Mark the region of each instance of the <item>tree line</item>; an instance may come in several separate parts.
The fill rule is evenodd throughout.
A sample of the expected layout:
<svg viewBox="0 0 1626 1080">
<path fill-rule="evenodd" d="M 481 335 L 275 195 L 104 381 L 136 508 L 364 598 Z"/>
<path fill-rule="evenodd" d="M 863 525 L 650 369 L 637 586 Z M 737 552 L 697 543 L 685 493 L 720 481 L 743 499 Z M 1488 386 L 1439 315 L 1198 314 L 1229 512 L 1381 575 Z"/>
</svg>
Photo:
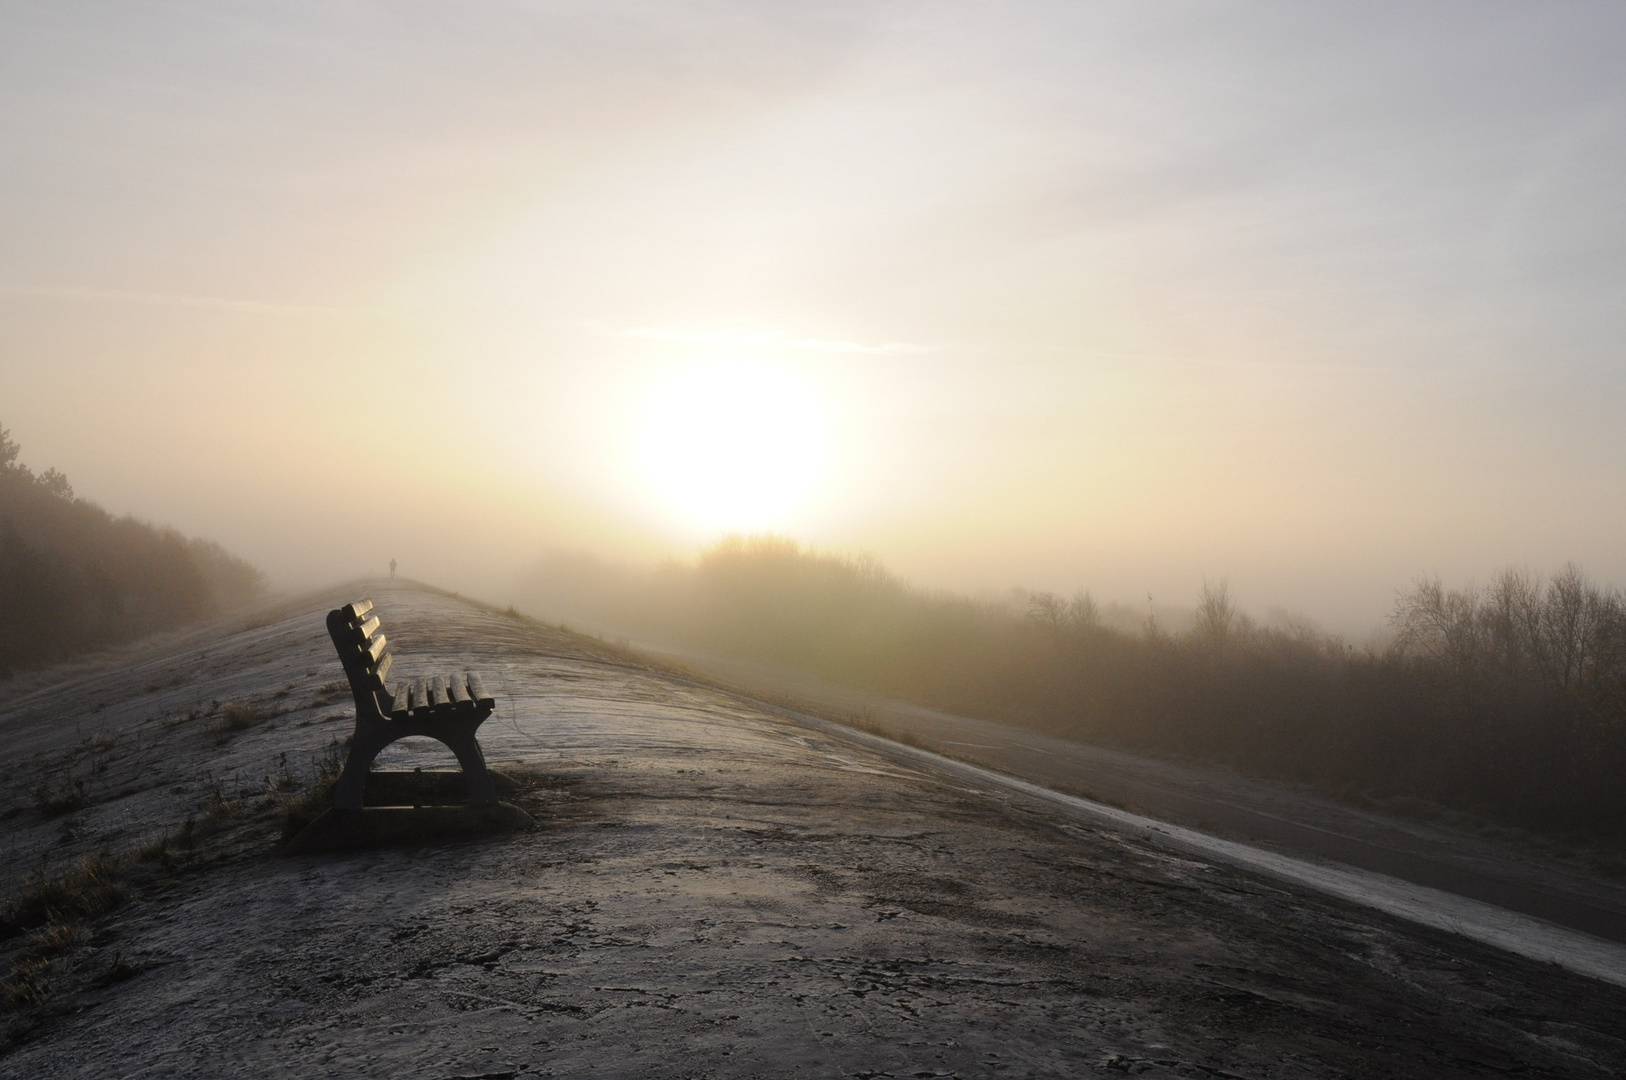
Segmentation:
<svg viewBox="0 0 1626 1080">
<path fill-rule="evenodd" d="M 0 676 L 159 630 L 181 626 L 263 594 L 263 577 L 257 569 L 209 540 L 195 539 L 127 517 L 114 517 L 95 504 L 75 496 L 67 477 L 53 467 L 37 474 L 19 461 L 21 447 L 0 427 Z"/>
<path fill-rule="evenodd" d="M 649 576 L 616 571 L 580 557 L 543 561 L 530 577 L 528 605 L 545 616 L 562 607 L 605 626 L 695 649 L 791 667 L 837 682 L 945 710 L 1015 724 L 1064 738 L 1231 766 L 1255 775 L 1308 783 L 1354 800 L 1408 797 L 1529 828 L 1623 838 L 1626 830 L 1626 598 L 1568 566 L 1546 579 L 1510 570 L 1482 588 L 1447 589 L 1438 579 L 1422 579 L 1401 595 L 1393 615 L 1393 643 L 1361 648 L 1308 626 L 1262 626 L 1236 609 L 1224 585 L 1202 587 L 1191 628 L 1170 634 L 1151 619 L 1135 631 L 1109 624 L 1091 595 L 1020 594 L 1019 602 L 984 601 L 911 588 L 872 559 L 812 553 L 785 539 L 758 537 L 722 541 L 690 565 L 668 564 Z"/>
</svg>

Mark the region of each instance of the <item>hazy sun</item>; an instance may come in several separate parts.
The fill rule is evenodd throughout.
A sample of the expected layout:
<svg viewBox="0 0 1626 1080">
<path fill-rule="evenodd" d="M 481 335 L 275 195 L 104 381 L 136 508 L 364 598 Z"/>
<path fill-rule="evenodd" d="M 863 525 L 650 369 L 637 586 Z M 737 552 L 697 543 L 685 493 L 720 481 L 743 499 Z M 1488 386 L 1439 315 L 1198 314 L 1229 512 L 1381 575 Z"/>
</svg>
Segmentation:
<svg viewBox="0 0 1626 1080">
<path fill-rule="evenodd" d="M 803 506 L 819 478 L 825 459 L 824 415 L 811 389 L 786 373 L 765 366 L 739 364 L 687 369 L 653 386 L 640 426 L 642 464 L 656 495 L 688 525 L 709 531 L 780 529 Z"/>
</svg>

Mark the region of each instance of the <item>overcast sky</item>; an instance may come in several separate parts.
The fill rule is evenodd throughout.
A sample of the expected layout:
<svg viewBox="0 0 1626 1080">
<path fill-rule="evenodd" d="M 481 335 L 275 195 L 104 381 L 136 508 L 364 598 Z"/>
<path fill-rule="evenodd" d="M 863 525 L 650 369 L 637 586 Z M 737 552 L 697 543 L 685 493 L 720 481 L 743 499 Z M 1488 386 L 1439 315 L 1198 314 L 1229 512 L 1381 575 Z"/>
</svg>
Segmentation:
<svg viewBox="0 0 1626 1080">
<path fill-rule="evenodd" d="M 1626 5 L 1368 4 L 547 3 L 362 4 L 0 4 L 0 415 L 33 465 L 62 467 L 83 497 L 224 542 L 290 585 L 327 583 L 397 559 L 417 577 L 489 593 L 547 546 L 640 561 L 687 555 L 729 529 L 771 529 L 836 551 L 869 551 L 919 584 L 963 589 L 1090 588 L 1102 599 L 1188 602 L 1204 579 L 1227 578 L 1244 608 L 1295 608 L 1345 630 L 1376 625 L 1416 574 L 1481 580 L 1498 566 L 1579 563 L 1596 577 L 1626 583 Z"/>
</svg>

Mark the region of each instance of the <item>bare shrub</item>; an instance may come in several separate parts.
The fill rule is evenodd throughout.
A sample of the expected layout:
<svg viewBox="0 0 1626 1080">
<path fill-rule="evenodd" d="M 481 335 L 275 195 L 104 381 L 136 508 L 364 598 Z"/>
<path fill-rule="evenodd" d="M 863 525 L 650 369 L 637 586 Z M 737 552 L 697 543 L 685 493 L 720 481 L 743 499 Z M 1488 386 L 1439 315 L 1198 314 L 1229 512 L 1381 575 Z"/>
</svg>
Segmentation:
<svg viewBox="0 0 1626 1080">
<path fill-rule="evenodd" d="M 1142 752 L 1221 762 L 1247 772 L 1308 783 L 1375 804 L 1399 796 L 1516 826 L 1626 838 L 1626 603 L 1619 590 L 1593 584 L 1572 566 L 1544 580 L 1522 570 L 1503 571 L 1485 588 L 1450 588 L 1437 578 L 1422 578 L 1396 598 L 1394 648 L 1360 648 L 1291 619 L 1257 625 L 1238 607 L 1225 583 L 1203 583 L 1190 633 L 1148 621 L 1144 633 L 1105 619 L 1088 594 L 1022 593 L 1014 602 L 982 601 L 911 588 L 874 562 L 814 552 L 778 537 L 733 538 L 708 549 L 692 567 L 670 562 L 645 578 L 570 558 L 540 564 L 532 594 L 559 614 L 705 652 L 793 668 L 840 684 L 1075 740 L 1116 744 Z M 603 593 L 596 610 L 589 586 Z"/>
<path fill-rule="evenodd" d="M 1626 680 L 1626 603 L 1618 589 L 1603 589 L 1587 581 L 1577 568 L 1569 564 L 1546 583 L 1522 570 L 1505 570 L 1487 587 L 1446 590 L 1437 579 L 1423 579 L 1399 599 L 1395 616 L 1400 648 L 1413 658 L 1433 663 L 1468 700 L 1495 687 L 1505 693 L 1546 694 L 1562 697 L 1614 696 Z"/>
<path fill-rule="evenodd" d="M 1197 606 L 1195 628 L 1198 635 L 1212 645 L 1223 646 L 1229 638 L 1236 619 L 1236 610 L 1229 594 L 1228 583 L 1222 579 L 1217 586 L 1212 586 L 1205 580 L 1202 585 Z"/>
<path fill-rule="evenodd" d="M 1081 591 L 1069 599 L 1048 591 L 1021 595 L 1026 595 L 1026 617 L 1032 623 L 1042 628 L 1058 640 L 1069 635 L 1096 630 L 1101 626 L 1101 614 L 1098 605 L 1089 592 Z"/>
</svg>

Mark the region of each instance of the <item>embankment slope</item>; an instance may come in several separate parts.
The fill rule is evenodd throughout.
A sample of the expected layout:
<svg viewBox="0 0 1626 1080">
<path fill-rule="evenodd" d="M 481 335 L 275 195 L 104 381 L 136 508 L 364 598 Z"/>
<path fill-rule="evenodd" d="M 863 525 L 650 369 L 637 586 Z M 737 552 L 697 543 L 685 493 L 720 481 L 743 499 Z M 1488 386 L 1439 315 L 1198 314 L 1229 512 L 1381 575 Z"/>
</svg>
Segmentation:
<svg viewBox="0 0 1626 1080">
<path fill-rule="evenodd" d="M 408 673 L 474 665 L 503 703 L 482 736 L 491 760 L 530 784 L 523 802 L 541 828 L 509 839 L 295 859 L 270 854 L 277 825 L 262 796 L 282 773 L 301 771 L 350 725 L 321 617 L 348 589 L 266 610 L 254 620 L 132 651 L 0 704 L 0 729 L 16 752 L 4 781 L 5 863 L 18 877 L 41 860 L 191 835 L 183 854 L 134 880 L 131 900 L 91 924 L 87 941 L 56 960 L 60 996 L 12 1015 L 3 1075 L 357 1076 L 1076 1076 L 1467 1077 L 1517 1069 L 1536 1076 L 1603 1077 L 1626 1071 L 1626 990 L 1159 846 L 1154 840 L 1080 824 L 1043 801 L 914 765 L 719 692 L 674 679 L 604 647 L 410 584 L 370 588 Z M 66 777 L 84 781 L 83 805 L 48 816 L 35 793 Z M 442 764 L 440 751 L 400 745 L 384 765 Z M 223 725 L 215 701 L 251 705 L 242 728 Z"/>
</svg>

